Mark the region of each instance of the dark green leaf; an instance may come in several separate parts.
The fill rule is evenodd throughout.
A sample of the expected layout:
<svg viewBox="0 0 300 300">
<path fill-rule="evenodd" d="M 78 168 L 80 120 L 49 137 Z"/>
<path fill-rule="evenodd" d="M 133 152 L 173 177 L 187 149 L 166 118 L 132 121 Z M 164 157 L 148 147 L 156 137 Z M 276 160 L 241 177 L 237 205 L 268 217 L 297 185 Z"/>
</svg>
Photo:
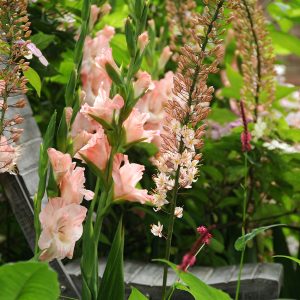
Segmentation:
<svg viewBox="0 0 300 300">
<path fill-rule="evenodd" d="M 132 286 L 132 291 L 128 300 L 148 300 L 148 298 L 142 294 L 139 290 L 133 287 Z"/>
<path fill-rule="evenodd" d="M 265 226 L 257 228 L 253 230 L 249 233 L 242 236 L 237 239 L 234 246 L 237 251 L 242 251 L 246 246 L 247 242 L 248 242 L 253 239 L 253 238 L 259 234 L 264 232 L 265 231 L 275 227 L 283 226 L 285 224 L 274 224 L 276 225 Z"/>
</svg>

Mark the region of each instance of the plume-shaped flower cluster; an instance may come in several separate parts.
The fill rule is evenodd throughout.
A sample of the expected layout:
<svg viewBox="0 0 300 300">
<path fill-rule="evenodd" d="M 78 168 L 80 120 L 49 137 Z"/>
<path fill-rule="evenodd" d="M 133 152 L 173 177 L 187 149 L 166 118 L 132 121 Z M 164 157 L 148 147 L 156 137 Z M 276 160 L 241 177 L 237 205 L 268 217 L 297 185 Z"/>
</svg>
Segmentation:
<svg viewBox="0 0 300 300">
<path fill-rule="evenodd" d="M 259 110 L 264 108 L 273 102 L 275 94 L 275 83 L 274 78 L 275 74 L 274 69 L 274 61 L 275 57 L 271 43 L 271 39 L 266 28 L 266 21 L 261 7 L 256 0 L 252 1 L 246 0 L 236 1 L 234 6 L 233 13 L 234 26 L 237 43 L 238 52 L 242 60 L 242 69 L 244 84 L 241 92 L 241 96 L 250 111 L 254 111 L 254 120 L 257 120 Z"/>
<path fill-rule="evenodd" d="M 196 180 L 198 174 L 199 162 L 201 158 L 201 154 L 196 152 L 203 146 L 203 136 L 205 132 L 205 125 L 203 122 L 210 111 L 209 105 L 215 88 L 207 86 L 207 79 L 209 74 L 218 72 L 218 64 L 223 55 L 223 49 L 221 45 L 221 41 L 218 37 L 218 32 L 219 26 L 217 22 L 223 11 L 222 5 L 224 1 L 218 1 L 212 10 L 205 6 L 203 15 L 195 15 L 192 21 L 194 26 L 190 29 L 190 34 L 193 38 L 192 43 L 193 46 L 185 45 L 181 50 L 181 54 L 178 60 L 178 69 L 174 77 L 173 98 L 167 102 L 166 111 L 167 115 L 163 133 L 161 135 L 162 142 L 159 157 L 154 161 L 160 172 L 154 178 L 156 188 L 153 197 L 153 203 L 157 210 L 169 202 L 168 197 L 172 189 L 175 194 L 179 188 L 190 188 Z M 195 28 L 201 26 L 204 28 L 205 35 L 203 37 Z M 172 212 L 176 216 L 182 216 L 182 212 L 178 214 L 179 207 Z M 207 58 L 214 57 L 213 63 Z"/>
<path fill-rule="evenodd" d="M 27 92 L 26 84 L 28 80 L 23 76 L 23 72 L 27 70 L 29 63 L 23 58 L 29 54 L 27 45 L 30 44 L 30 40 L 21 44 L 18 41 L 29 38 L 31 32 L 29 29 L 30 23 L 27 16 L 27 0 L 21 0 L 11 1 L 7 0 L 0 0 L 1 7 L 0 14 L 0 29 L 1 33 L 0 44 L 1 53 L 0 62 L 1 65 L 0 70 L 0 133 L 0 173 L 7 172 L 14 172 L 19 150 L 14 143 L 18 141 L 23 130 L 16 126 L 23 122 L 23 118 L 18 114 L 13 117 L 7 118 L 7 111 L 13 108 L 21 108 L 25 106 L 25 100 L 20 98 L 16 101 L 9 97 L 19 94 L 23 94 Z"/>
</svg>

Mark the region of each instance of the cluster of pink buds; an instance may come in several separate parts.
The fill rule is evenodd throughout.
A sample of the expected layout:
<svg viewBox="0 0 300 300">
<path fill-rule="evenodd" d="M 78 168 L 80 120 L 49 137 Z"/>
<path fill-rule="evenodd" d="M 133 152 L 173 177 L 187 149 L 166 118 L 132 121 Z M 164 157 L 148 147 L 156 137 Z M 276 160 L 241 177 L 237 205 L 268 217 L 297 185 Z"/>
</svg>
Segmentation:
<svg viewBox="0 0 300 300">
<path fill-rule="evenodd" d="M 184 256 L 181 263 L 177 268 L 183 271 L 187 271 L 188 268 L 196 263 L 196 257 L 203 248 L 204 246 L 209 244 L 212 237 L 211 233 L 209 233 L 209 231 L 205 226 L 201 226 L 197 228 L 197 232 L 201 235 L 200 236 L 196 241 L 189 252 L 186 254 Z"/>
</svg>

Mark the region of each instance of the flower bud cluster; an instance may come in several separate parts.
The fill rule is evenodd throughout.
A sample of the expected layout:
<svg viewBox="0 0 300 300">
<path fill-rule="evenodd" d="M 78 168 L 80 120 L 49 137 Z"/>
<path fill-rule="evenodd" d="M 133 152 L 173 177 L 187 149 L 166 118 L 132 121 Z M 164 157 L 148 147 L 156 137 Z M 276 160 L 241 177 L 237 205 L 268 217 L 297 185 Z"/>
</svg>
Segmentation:
<svg viewBox="0 0 300 300">
<path fill-rule="evenodd" d="M 23 122 L 23 117 L 16 115 L 7 119 L 7 111 L 13 108 L 23 108 L 26 103 L 24 99 L 14 100 L 10 97 L 19 94 L 23 94 L 27 92 L 27 80 L 22 73 L 28 69 L 29 63 L 23 58 L 30 53 L 27 46 L 30 41 L 24 41 L 30 36 L 31 32 L 29 29 L 30 23 L 27 16 L 27 0 L 0 0 L 0 49 L 1 53 L 0 62 L 0 148 L 0 173 L 7 172 L 13 173 L 15 170 L 16 161 L 19 155 L 19 148 L 14 144 L 20 139 L 23 129 L 15 127 Z"/>
</svg>

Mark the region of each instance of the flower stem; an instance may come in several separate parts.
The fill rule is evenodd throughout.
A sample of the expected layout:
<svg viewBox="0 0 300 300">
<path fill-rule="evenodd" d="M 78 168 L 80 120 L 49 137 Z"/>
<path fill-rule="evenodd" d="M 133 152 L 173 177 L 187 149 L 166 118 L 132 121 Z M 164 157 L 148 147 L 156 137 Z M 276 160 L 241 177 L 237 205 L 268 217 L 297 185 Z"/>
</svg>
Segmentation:
<svg viewBox="0 0 300 300">
<path fill-rule="evenodd" d="M 170 252 L 172 240 L 174 225 L 175 216 L 174 215 L 178 194 L 179 184 L 180 166 L 179 166 L 176 172 L 175 180 L 175 184 L 172 195 L 171 206 L 170 212 L 168 229 L 167 242 L 165 254 L 165 259 L 168 260 L 170 259 Z M 164 267 L 163 278 L 162 299 L 163 300 L 165 299 L 166 295 L 167 283 L 168 267 L 166 264 Z"/>
<path fill-rule="evenodd" d="M 248 167 L 248 161 L 247 152 L 244 153 L 245 158 L 244 167 L 244 189 L 243 208 L 242 227 L 242 235 L 244 238 L 246 231 L 245 233 L 246 222 L 246 218 L 247 198 L 247 187 Z M 238 278 L 237 287 L 236 291 L 235 300 L 238 300 L 239 298 L 240 289 L 241 281 L 241 277 L 243 268 L 244 260 L 245 248 L 245 244 L 242 250 L 240 261 L 239 271 Z"/>
</svg>

